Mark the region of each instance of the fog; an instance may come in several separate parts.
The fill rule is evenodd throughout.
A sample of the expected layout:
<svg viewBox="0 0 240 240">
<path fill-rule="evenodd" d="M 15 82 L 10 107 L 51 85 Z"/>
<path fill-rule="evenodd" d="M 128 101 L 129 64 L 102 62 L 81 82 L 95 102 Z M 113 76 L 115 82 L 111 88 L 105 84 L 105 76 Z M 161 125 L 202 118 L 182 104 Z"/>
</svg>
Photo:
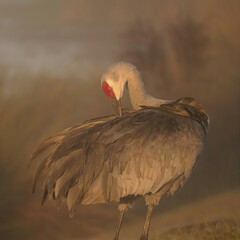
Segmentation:
<svg viewBox="0 0 240 240">
<path fill-rule="evenodd" d="M 111 104 L 101 91 L 100 84 L 101 75 L 110 64 L 120 60 L 129 61 L 136 65 L 141 73 L 148 92 L 154 96 L 169 99 L 175 99 L 185 96 L 194 97 L 204 105 L 210 117 L 210 128 L 206 144 L 192 175 L 184 187 L 172 197 L 163 199 L 155 214 L 160 216 L 179 209 L 230 192 L 232 200 L 236 198 L 235 191 L 240 187 L 240 112 L 239 108 L 240 56 L 240 16 L 238 12 L 240 5 L 238 0 L 184 1 L 92 1 L 78 0 L 66 1 L 26 0 L 12 1 L 0 0 L 0 180 L 1 184 L 0 193 L 0 238 L 7 239 L 102 239 L 109 238 L 114 231 L 117 214 L 116 204 L 87 206 L 80 206 L 78 215 L 74 219 L 70 219 L 65 206 L 58 211 L 55 202 L 49 202 L 42 208 L 40 204 L 40 196 L 30 194 L 34 167 L 27 169 L 29 157 L 39 142 L 45 138 L 87 119 L 112 113 Z M 144 203 L 140 201 L 128 214 L 124 230 L 127 237 L 127 226 L 135 232 L 140 229 L 145 213 Z M 123 105 L 130 107 L 128 96 L 125 92 Z M 157 219 L 153 225 L 153 230 L 158 233 Z M 166 230 L 174 225 L 172 219 L 172 224 L 164 226 Z M 132 223 L 136 223 L 137 227 L 130 228 Z"/>
</svg>

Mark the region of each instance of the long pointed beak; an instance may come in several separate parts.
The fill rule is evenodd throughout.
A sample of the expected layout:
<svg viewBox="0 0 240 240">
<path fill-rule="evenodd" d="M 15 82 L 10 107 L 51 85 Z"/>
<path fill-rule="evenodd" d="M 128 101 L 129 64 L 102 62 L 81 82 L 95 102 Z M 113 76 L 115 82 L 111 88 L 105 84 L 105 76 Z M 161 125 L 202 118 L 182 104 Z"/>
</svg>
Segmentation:
<svg viewBox="0 0 240 240">
<path fill-rule="evenodd" d="M 116 98 L 112 98 L 112 104 L 115 111 L 118 116 L 122 116 L 121 102 L 120 98 L 118 101 Z"/>
</svg>

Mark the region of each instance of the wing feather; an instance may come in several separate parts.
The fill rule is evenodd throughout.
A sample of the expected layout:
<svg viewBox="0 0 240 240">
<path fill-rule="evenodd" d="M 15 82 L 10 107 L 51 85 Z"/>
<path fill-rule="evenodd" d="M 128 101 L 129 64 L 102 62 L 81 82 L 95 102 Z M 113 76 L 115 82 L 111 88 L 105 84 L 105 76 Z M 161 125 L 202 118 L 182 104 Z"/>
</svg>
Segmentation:
<svg viewBox="0 0 240 240">
<path fill-rule="evenodd" d="M 66 200 L 70 213 L 74 214 L 79 204 L 88 204 L 112 201 L 118 201 L 123 197 L 130 195 L 143 195 L 152 192 L 159 192 L 166 183 L 172 186 L 172 191 L 180 186 L 183 180 L 179 180 L 177 185 L 173 187 L 171 179 L 179 179 L 178 176 L 189 175 L 205 140 L 207 125 L 207 118 L 204 112 L 194 106 L 188 98 L 180 101 L 157 108 L 152 107 L 130 112 L 120 117 L 112 116 L 94 119 L 65 130 L 57 135 L 44 141 L 35 152 L 32 158 L 41 159 L 35 174 L 34 188 L 41 174 L 44 179 L 42 186 L 42 203 L 46 200 L 47 196 L 61 200 Z M 189 101 L 192 105 L 187 107 L 185 102 Z M 40 158 L 43 153 L 48 157 Z"/>
</svg>

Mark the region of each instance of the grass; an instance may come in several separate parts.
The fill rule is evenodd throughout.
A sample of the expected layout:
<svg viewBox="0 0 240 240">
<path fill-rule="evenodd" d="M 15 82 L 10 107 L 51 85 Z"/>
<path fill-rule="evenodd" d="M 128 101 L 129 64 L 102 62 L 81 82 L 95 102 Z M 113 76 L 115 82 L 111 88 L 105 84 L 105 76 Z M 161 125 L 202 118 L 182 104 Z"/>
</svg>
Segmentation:
<svg viewBox="0 0 240 240">
<path fill-rule="evenodd" d="M 157 240 L 163 240 L 161 239 L 168 240 L 239 240 L 240 238 L 240 224 L 238 221 L 230 219 L 225 219 L 221 220 L 217 220 L 210 222 L 197 224 L 189 225 L 179 228 L 175 228 L 168 231 L 158 237 Z"/>
</svg>

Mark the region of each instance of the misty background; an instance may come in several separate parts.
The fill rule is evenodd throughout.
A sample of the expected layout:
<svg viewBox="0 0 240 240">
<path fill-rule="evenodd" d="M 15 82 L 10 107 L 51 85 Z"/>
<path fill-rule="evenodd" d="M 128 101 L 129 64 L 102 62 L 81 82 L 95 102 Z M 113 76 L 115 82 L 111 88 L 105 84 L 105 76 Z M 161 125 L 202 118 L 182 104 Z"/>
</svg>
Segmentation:
<svg viewBox="0 0 240 240">
<path fill-rule="evenodd" d="M 191 177 L 182 189 L 173 196 L 164 198 L 155 212 L 153 222 L 153 231 L 157 234 L 186 220 L 183 213 L 177 222 L 176 215 L 180 208 L 198 205 L 205 217 L 216 214 L 224 206 L 228 215 L 240 219 L 239 211 L 236 207 L 236 202 L 240 202 L 239 196 L 240 176 L 240 90 L 240 2 L 236 0 L 223 0 L 141 1 L 137 0 L 123 1 L 51 0 L 0 0 L 0 239 L 62 239 L 111 239 L 117 218 L 116 204 L 85 206 L 80 206 L 78 215 L 73 220 L 69 217 L 65 206 L 58 210 L 55 202 L 48 202 L 42 209 L 39 195 L 31 195 L 31 184 L 34 168 L 26 169 L 31 153 L 40 141 L 47 137 L 87 119 L 112 113 L 111 104 L 101 91 L 100 84 L 101 75 L 109 65 L 117 61 L 128 61 L 136 65 L 142 75 L 147 91 L 156 97 L 167 99 L 175 99 L 185 96 L 194 97 L 203 104 L 210 117 L 210 129 L 205 147 Z M 127 215 L 122 234 L 129 234 L 129 227 L 135 238 L 141 229 L 144 219 L 145 209 L 143 201 L 138 201 L 133 209 Z M 167 221 L 156 217 L 173 212 L 172 218 Z M 215 199 L 226 199 L 218 207 L 214 208 Z M 124 98 L 124 106 L 131 107 L 126 92 Z M 201 202 L 213 202 L 206 205 L 210 209 L 203 209 Z M 199 217 L 193 214 L 187 221 L 194 221 Z M 191 213 L 198 210 L 196 206 Z"/>
</svg>

